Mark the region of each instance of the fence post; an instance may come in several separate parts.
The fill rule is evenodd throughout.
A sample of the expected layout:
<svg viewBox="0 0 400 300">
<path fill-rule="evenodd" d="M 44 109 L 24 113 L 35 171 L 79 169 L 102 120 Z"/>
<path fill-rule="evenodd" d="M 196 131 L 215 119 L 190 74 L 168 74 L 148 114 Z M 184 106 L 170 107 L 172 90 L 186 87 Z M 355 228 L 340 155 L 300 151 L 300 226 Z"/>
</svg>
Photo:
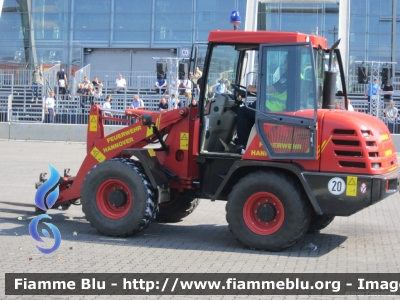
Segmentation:
<svg viewBox="0 0 400 300">
<path fill-rule="evenodd" d="M 8 97 L 7 112 L 7 122 L 10 122 L 11 121 L 11 117 L 10 117 L 12 109 L 13 94 L 10 94 Z"/>
<path fill-rule="evenodd" d="M 105 93 L 105 97 L 107 98 L 108 90 L 108 75 L 105 75 L 106 81 Z"/>
<path fill-rule="evenodd" d="M 141 76 L 137 76 L 138 78 L 138 94 L 141 95 L 140 91 L 141 89 Z"/>
</svg>

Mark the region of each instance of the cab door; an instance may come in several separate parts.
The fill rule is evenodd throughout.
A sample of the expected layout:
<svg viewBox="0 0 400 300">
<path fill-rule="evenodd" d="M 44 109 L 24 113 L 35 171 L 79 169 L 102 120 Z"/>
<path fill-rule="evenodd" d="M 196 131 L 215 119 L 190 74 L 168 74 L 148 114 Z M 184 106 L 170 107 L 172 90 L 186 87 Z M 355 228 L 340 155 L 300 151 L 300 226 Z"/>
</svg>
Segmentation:
<svg viewBox="0 0 400 300">
<path fill-rule="evenodd" d="M 317 99 L 315 71 L 312 45 L 308 43 L 292 43 L 288 44 L 261 45 L 259 52 L 259 68 L 260 72 L 257 96 L 256 131 L 270 159 L 316 159 Z"/>
</svg>

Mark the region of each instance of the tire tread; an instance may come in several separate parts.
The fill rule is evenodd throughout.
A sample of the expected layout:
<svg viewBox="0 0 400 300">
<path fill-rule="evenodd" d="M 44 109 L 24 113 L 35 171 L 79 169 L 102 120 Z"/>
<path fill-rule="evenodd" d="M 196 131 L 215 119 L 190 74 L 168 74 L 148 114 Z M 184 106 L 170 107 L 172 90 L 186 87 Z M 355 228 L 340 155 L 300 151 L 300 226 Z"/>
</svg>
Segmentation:
<svg viewBox="0 0 400 300">
<path fill-rule="evenodd" d="M 147 193 L 146 207 L 141 222 L 134 228 L 129 231 L 124 233 L 112 232 L 107 232 L 101 231 L 93 224 L 95 223 L 91 215 L 88 210 L 88 206 L 82 204 L 82 210 L 85 215 L 87 220 L 90 222 L 91 226 L 95 228 L 103 234 L 108 236 L 119 237 L 131 236 L 143 230 L 149 226 L 155 219 L 158 211 L 158 206 L 155 202 L 156 192 L 152 187 L 149 180 L 144 172 L 143 168 L 140 163 L 136 161 L 131 159 L 119 158 L 115 158 L 108 161 L 116 161 L 128 166 L 135 172 L 138 174 Z M 82 185 L 81 194 L 84 187 L 86 181 L 90 173 L 97 168 L 98 164 L 93 167 L 88 173 L 83 181 Z"/>
<path fill-rule="evenodd" d="M 268 171 L 259 171 L 257 172 L 251 173 L 239 180 L 232 190 L 228 197 L 228 200 L 226 204 L 226 218 L 230 232 L 231 232 L 236 240 L 244 246 L 254 250 L 264 250 L 276 252 L 281 251 L 295 244 L 298 240 L 302 238 L 309 228 L 310 216 L 311 213 L 310 206 L 305 200 L 305 196 L 302 188 L 298 182 L 287 175 L 283 173 L 272 172 Z M 290 182 L 293 186 L 290 192 L 292 196 L 298 198 L 300 192 L 300 201 L 301 205 L 297 205 L 297 212 L 305 217 L 299 223 L 295 232 L 292 233 L 290 238 L 278 245 L 264 249 L 260 247 L 256 247 L 249 245 L 237 234 L 233 224 L 231 221 L 231 217 L 228 212 L 233 204 L 230 200 L 231 198 L 250 183 L 257 181 L 261 178 L 268 180 L 271 175 L 276 177 L 276 179 L 282 182 Z"/>
</svg>

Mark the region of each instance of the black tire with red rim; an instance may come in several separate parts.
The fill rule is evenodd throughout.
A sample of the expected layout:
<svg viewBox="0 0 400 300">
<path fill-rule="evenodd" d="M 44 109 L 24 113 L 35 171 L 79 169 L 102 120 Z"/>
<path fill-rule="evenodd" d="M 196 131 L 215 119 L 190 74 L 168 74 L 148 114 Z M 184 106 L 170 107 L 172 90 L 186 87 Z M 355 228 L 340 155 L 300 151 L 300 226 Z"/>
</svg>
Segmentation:
<svg viewBox="0 0 400 300">
<path fill-rule="evenodd" d="M 195 209 L 198 206 L 200 199 L 188 196 L 183 196 L 173 192 L 171 192 L 171 201 L 159 204 L 159 210 L 157 214 L 156 220 L 160 222 L 169 223 L 173 223 L 180 222 L 184 218 L 191 214 Z"/>
<path fill-rule="evenodd" d="M 275 171 L 258 171 L 260 172 L 251 173 L 242 178 L 233 188 L 228 197 L 228 201 L 226 205 L 226 217 L 230 230 L 238 241 L 249 248 L 272 251 L 280 251 L 293 245 L 304 235 L 309 227 L 311 215 L 311 209 L 303 190 L 297 181 L 286 174 Z"/>
<path fill-rule="evenodd" d="M 322 215 L 318 215 L 314 212 L 313 211 L 312 215 L 308 231 L 306 232 L 309 233 L 314 233 L 319 231 L 325 228 L 334 220 L 334 216 Z"/>
<path fill-rule="evenodd" d="M 155 194 L 151 187 L 148 179 L 139 163 L 133 160 L 125 159 L 112 159 L 98 164 L 88 173 L 82 185 L 81 196 L 82 209 L 91 225 L 103 234 L 111 236 L 124 236 L 134 234 L 146 228 L 155 219 L 157 211 L 157 206 L 155 203 Z"/>
</svg>

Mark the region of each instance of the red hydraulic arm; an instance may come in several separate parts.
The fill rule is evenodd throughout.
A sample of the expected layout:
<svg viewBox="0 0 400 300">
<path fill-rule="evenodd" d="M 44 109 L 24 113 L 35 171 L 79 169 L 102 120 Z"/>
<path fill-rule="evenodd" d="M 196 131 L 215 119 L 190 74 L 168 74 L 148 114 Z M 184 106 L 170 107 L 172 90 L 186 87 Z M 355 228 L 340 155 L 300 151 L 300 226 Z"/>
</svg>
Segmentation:
<svg viewBox="0 0 400 300">
<path fill-rule="evenodd" d="M 144 110 L 137 110 L 129 109 L 125 110 L 125 114 L 128 118 L 123 120 L 103 115 L 100 105 L 93 105 L 90 112 L 87 135 L 87 154 L 76 176 L 69 176 L 64 177 L 64 181 L 60 186 L 60 191 L 58 199 L 56 203 L 62 203 L 67 201 L 79 199 L 83 181 L 90 170 L 97 164 L 106 160 L 118 157 L 123 157 L 122 150 L 129 148 L 142 148 L 155 140 L 156 138 L 153 133 L 153 129 L 141 124 L 141 116 L 145 114 L 151 115 L 152 119 L 159 131 L 166 130 L 173 124 L 181 120 L 187 116 L 189 112 L 189 108 L 181 108 L 162 113 Z M 114 120 L 114 121 L 130 123 L 132 117 L 137 119 L 136 123 L 123 128 L 107 136 L 104 135 L 104 120 Z"/>
</svg>

